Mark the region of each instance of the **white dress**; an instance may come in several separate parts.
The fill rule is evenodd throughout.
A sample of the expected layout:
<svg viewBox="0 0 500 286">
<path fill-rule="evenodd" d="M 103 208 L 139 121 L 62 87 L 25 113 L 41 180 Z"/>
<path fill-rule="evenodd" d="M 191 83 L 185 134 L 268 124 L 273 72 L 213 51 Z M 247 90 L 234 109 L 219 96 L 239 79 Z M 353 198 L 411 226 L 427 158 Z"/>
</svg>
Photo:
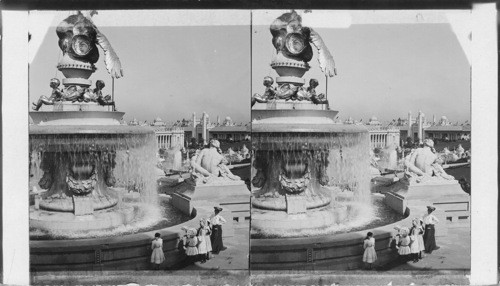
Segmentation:
<svg viewBox="0 0 500 286">
<path fill-rule="evenodd" d="M 402 235 L 399 240 L 399 247 L 398 254 L 401 255 L 407 255 L 411 253 L 410 248 L 409 246 L 411 241 L 409 236 L 403 237 Z"/>
<path fill-rule="evenodd" d="M 188 238 L 186 244 L 186 255 L 189 256 L 194 256 L 198 254 L 198 247 L 197 249 L 198 240 L 196 236 L 194 237 Z"/>
<path fill-rule="evenodd" d="M 418 232 L 417 239 L 419 247 L 419 251 L 425 251 L 425 246 L 423 238 L 423 229 L 420 225 L 418 228 Z"/>
<path fill-rule="evenodd" d="M 197 238 L 200 243 L 198 245 L 198 254 L 206 254 L 207 252 L 207 246 L 205 240 L 204 230 L 202 228 L 198 233 L 198 234 Z"/>
<path fill-rule="evenodd" d="M 207 252 L 207 253 L 212 251 L 212 247 L 211 240 L 209 232 L 209 227 L 205 227 L 202 231 L 203 231 L 205 244 L 206 244 Z"/>
<path fill-rule="evenodd" d="M 152 250 L 151 259 L 151 263 L 159 264 L 163 263 L 165 259 L 163 251 L 163 243 L 161 238 L 157 238 L 159 239 L 154 239 L 151 246 Z"/>
<path fill-rule="evenodd" d="M 414 254 L 415 253 L 419 253 L 420 251 L 420 249 L 418 241 L 418 234 L 417 236 L 418 230 L 415 230 L 415 231 L 413 234 L 409 235 L 411 243 L 410 244 L 410 252 Z"/>
<path fill-rule="evenodd" d="M 376 261 L 377 259 L 377 255 L 375 249 L 375 240 L 372 236 L 370 239 L 365 239 L 364 242 L 363 246 L 364 248 L 363 262 L 368 263 L 372 263 Z"/>
</svg>

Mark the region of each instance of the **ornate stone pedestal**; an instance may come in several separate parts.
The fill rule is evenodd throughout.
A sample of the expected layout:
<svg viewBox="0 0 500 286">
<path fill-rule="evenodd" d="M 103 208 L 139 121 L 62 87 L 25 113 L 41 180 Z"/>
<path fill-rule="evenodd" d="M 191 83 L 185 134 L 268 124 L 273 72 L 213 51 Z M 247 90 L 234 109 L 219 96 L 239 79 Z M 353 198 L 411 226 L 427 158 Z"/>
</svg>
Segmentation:
<svg viewBox="0 0 500 286">
<path fill-rule="evenodd" d="M 192 179 L 187 180 L 178 186 L 172 196 L 172 204 L 181 211 L 186 214 L 192 216 L 197 214 L 192 211 L 199 204 L 205 205 L 213 204 L 213 206 L 220 205 L 223 209 L 221 215 L 225 218 L 227 222 L 223 227 L 223 237 L 234 236 L 233 220 L 240 222 L 250 217 L 250 192 L 244 182 L 240 180 L 236 181 L 229 181 L 218 177 L 214 181 L 203 184 L 197 183 Z"/>
<path fill-rule="evenodd" d="M 452 227 L 464 222 L 468 223 L 470 215 L 470 196 L 462 190 L 457 180 L 438 180 L 420 183 L 410 182 L 404 180 L 391 186 L 391 190 L 386 193 L 385 203 L 393 209 L 401 214 L 405 214 L 405 211 L 409 209 L 409 216 L 414 217 L 425 214 L 427 205 L 432 205 L 436 207 L 436 211 L 433 213 L 440 221 L 436 231 L 436 236 L 443 236 L 447 234 L 447 226 Z"/>
</svg>

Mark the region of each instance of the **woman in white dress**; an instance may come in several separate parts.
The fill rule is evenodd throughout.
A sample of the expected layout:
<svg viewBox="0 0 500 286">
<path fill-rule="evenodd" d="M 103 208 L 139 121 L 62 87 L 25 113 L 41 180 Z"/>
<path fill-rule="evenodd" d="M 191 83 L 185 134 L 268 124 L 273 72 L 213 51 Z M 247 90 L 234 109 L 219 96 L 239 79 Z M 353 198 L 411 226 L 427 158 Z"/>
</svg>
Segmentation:
<svg viewBox="0 0 500 286">
<path fill-rule="evenodd" d="M 160 237 L 160 233 L 156 233 L 151 245 L 152 252 L 151 257 L 151 263 L 155 264 L 155 269 L 158 270 L 160 266 L 160 264 L 164 262 L 165 259 L 163 251 L 163 242 L 161 238 Z"/>
</svg>

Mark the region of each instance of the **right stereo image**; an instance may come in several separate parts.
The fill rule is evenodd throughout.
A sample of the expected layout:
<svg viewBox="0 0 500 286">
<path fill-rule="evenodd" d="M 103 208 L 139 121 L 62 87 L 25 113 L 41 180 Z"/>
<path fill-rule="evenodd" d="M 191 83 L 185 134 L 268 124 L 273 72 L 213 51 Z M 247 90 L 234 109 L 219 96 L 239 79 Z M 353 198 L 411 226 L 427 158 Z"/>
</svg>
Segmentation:
<svg viewBox="0 0 500 286">
<path fill-rule="evenodd" d="M 470 98 L 471 75 L 469 11 L 386 11 L 252 10 L 252 93 L 251 97 L 252 141 L 250 270 L 293 270 L 366 271 L 373 274 L 364 279 L 377 279 L 377 274 L 397 271 L 470 270 L 470 190 L 471 130 Z"/>
</svg>

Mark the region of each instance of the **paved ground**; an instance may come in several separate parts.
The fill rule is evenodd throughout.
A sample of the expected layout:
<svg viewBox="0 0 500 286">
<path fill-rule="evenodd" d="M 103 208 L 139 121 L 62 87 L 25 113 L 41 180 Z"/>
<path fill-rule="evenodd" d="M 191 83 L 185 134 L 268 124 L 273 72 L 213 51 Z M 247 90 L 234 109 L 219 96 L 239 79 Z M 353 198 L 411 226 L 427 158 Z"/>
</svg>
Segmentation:
<svg viewBox="0 0 500 286">
<path fill-rule="evenodd" d="M 470 260 L 470 250 L 471 246 L 470 233 L 470 227 L 462 227 L 458 228 L 449 228 L 448 233 L 446 237 L 436 237 L 436 243 L 440 248 L 431 254 L 427 254 L 423 259 L 416 263 L 410 262 L 405 264 L 395 265 L 388 269 L 393 270 L 470 270 L 471 265 Z"/>
<path fill-rule="evenodd" d="M 202 264 L 198 261 L 193 265 L 187 266 L 174 270 L 144 271 L 81 271 L 38 274 L 32 278 L 32 284 L 37 285 L 127 285 L 131 286 L 136 285 L 194 285 L 250 285 L 249 274 L 249 258 L 248 254 L 249 248 L 249 220 L 243 222 L 234 224 L 235 228 L 235 236 L 224 238 L 224 244 L 227 249 L 221 252 L 206 263 Z"/>
<path fill-rule="evenodd" d="M 378 266 L 373 270 L 338 271 L 334 272 L 328 271 L 251 271 L 251 279 L 252 285 L 374 285 L 469 285 L 468 276 L 470 272 L 470 228 L 463 225 L 458 228 L 449 228 L 447 237 L 437 237 L 437 244 L 440 248 L 416 263 L 410 262 L 402 264 L 394 264 L 383 267 Z"/>
<path fill-rule="evenodd" d="M 118 271 L 88 272 L 73 272 L 61 277 L 48 274 L 44 277 L 38 277 L 36 284 L 83 285 L 91 285 L 96 284 L 107 285 L 227 285 L 263 285 L 394 285 L 469 285 L 468 277 L 470 266 L 470 227 L 449 228 L 447 237 L 437 237 L 437 243 L 441 248 L 417 263 L 410 262 L 369 271 L 362 270 L 333 272 L 325 271 L 248 271 L 248 232 L 249 222 L 239 224 L 235 224 L 235 236 L 224 240 L 227 249 L 204 264 L 198 262 L 178 270 L 158 271 L 136 271 L 122 272 Z"/>
<path fill-rule="evenodd" d="M 244 222 L 238 223 L 234 222 L 235 232 L 233 237 L 228 237 L 223 239 L 224 246 L 228 248 L 217 255 L 212 255 L 211 259 L 205 263 L 197 262 L 193 265 L 188 266 L 183 268 L 183 270 L 219 270 L 217 269 L 226 270 L 248 270 L 249 266 L 249 221 L 247 220 Z"/>
</svg>

